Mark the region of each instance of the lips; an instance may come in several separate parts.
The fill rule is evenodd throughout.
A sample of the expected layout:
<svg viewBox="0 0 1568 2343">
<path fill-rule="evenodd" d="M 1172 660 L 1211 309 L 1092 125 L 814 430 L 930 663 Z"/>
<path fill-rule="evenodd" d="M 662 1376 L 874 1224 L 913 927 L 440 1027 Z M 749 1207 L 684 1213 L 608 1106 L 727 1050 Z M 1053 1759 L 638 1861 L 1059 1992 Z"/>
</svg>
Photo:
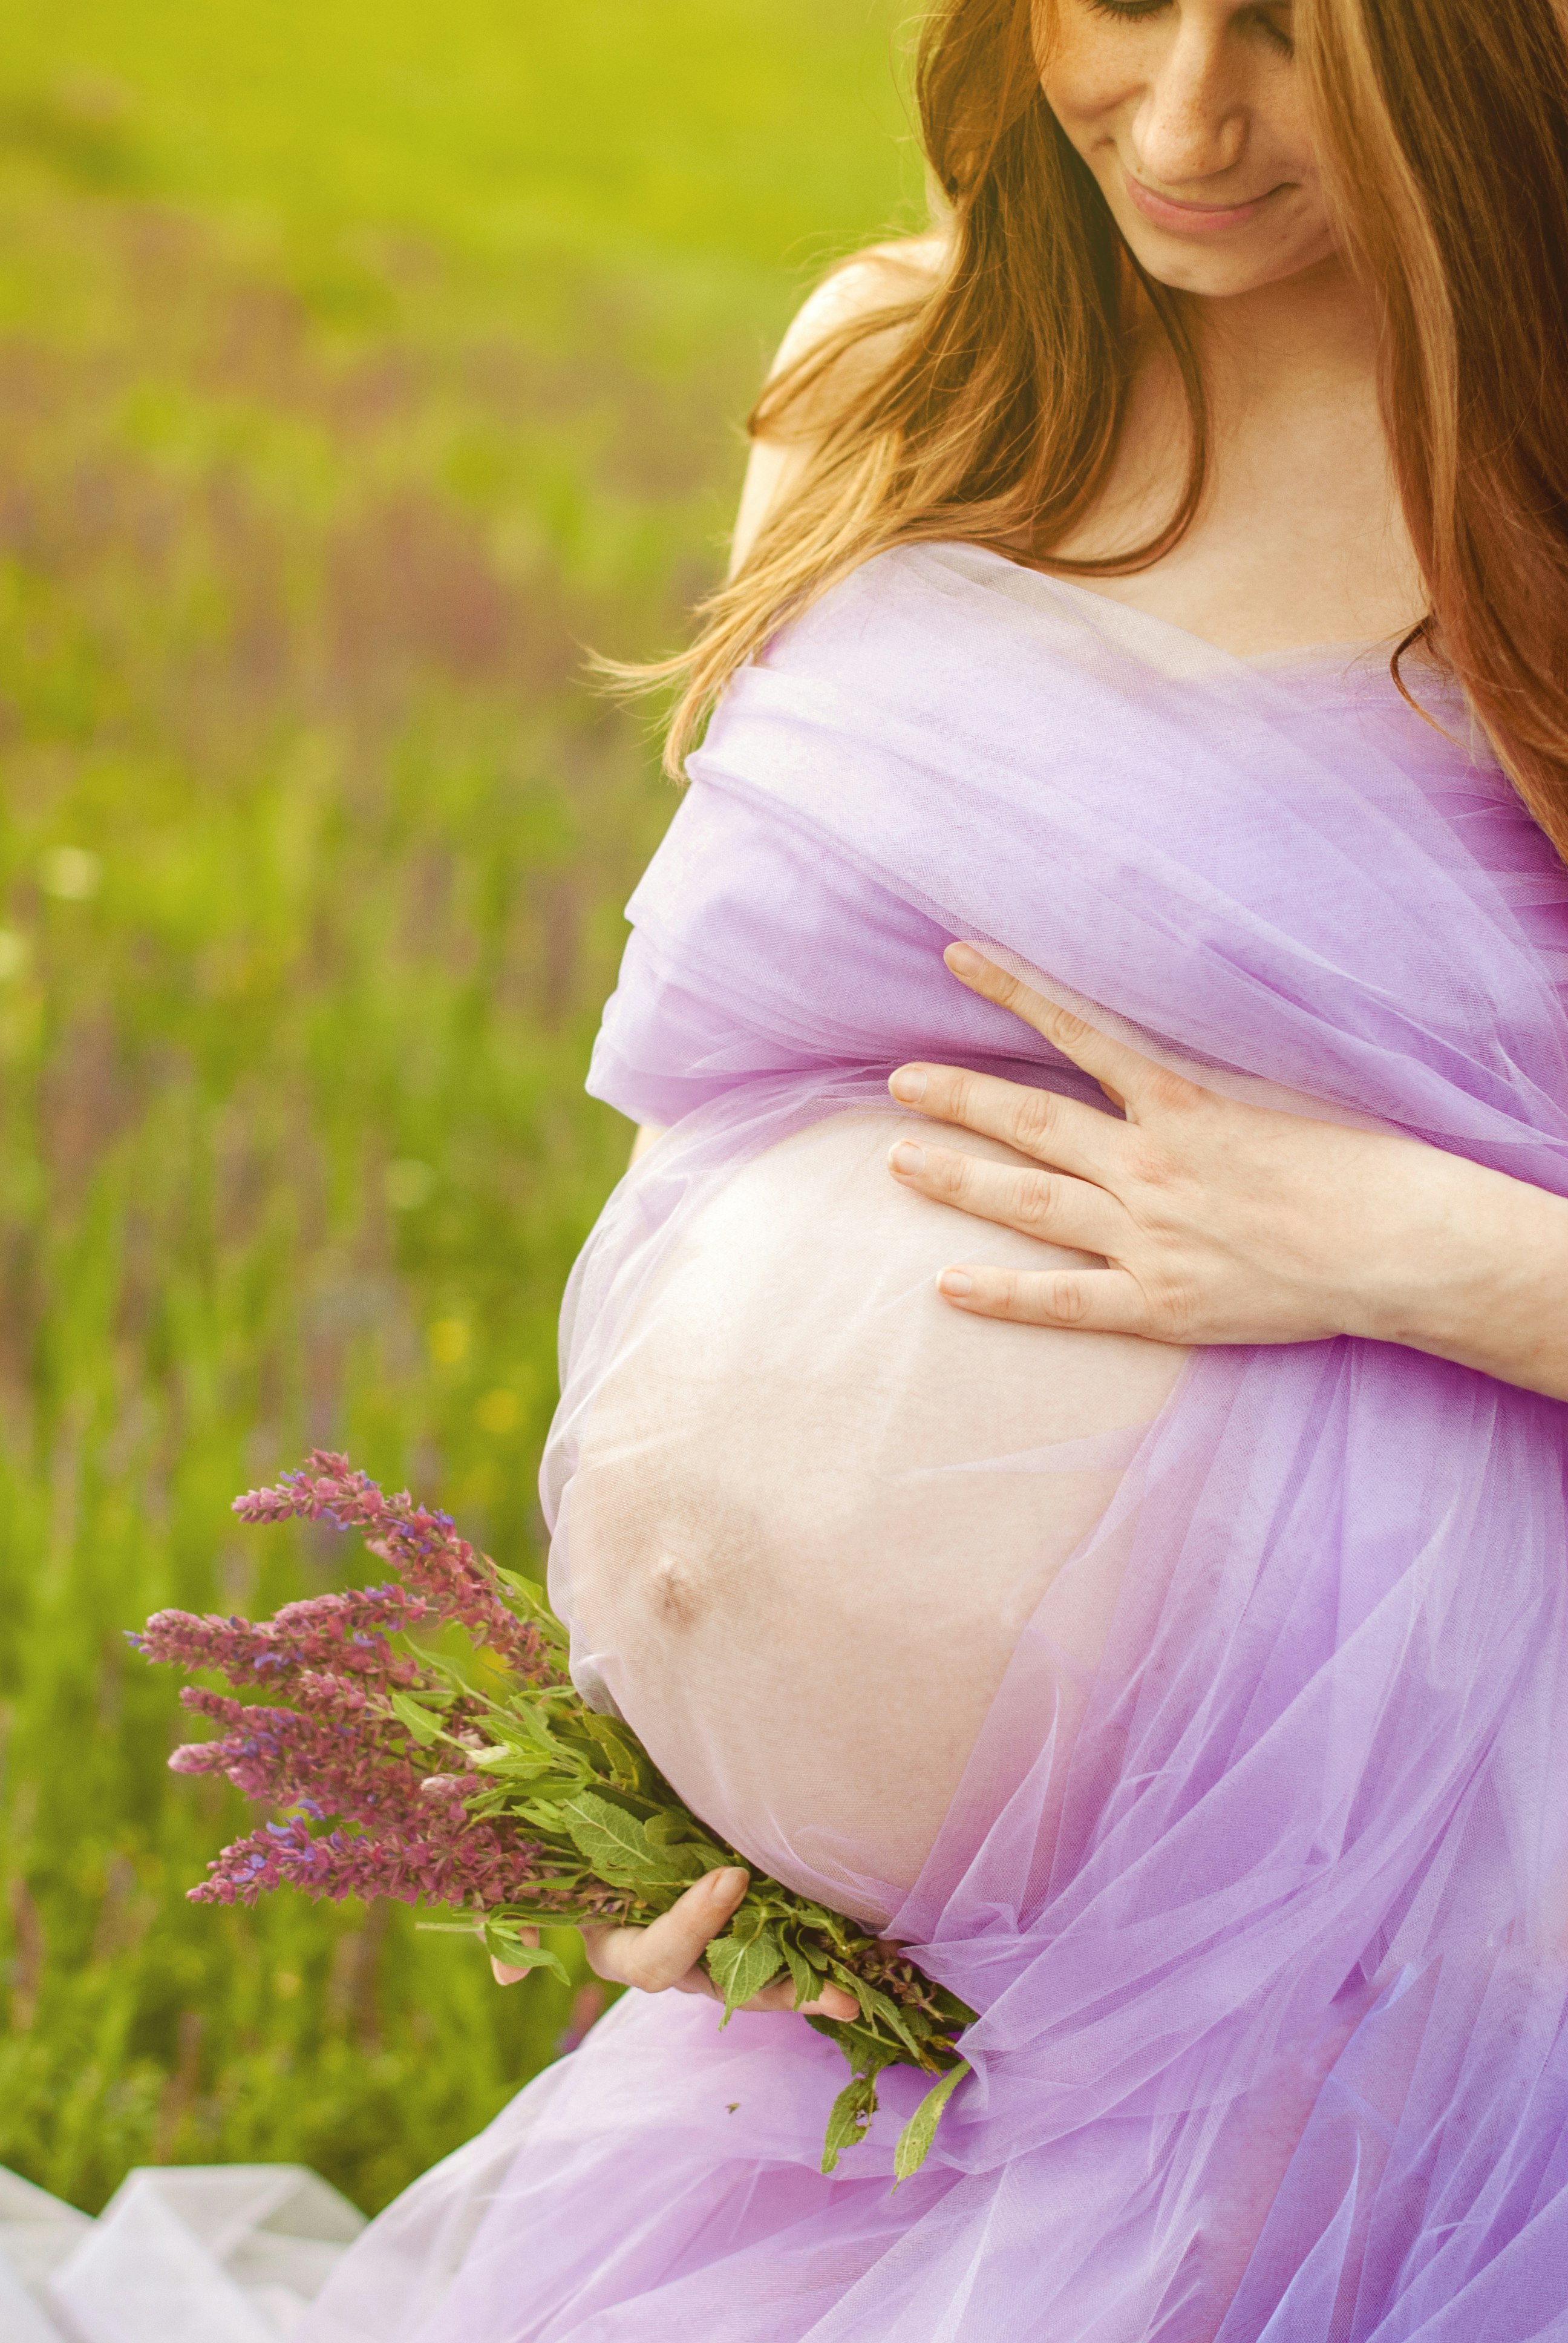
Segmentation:
<svg viewBox="0 0 1568 2343">
<path fill-rule="evenodd" d="M 1162 196 L 1147 186 L 1122 165 L 1123 175 L 1130 200 L 1147 219 L 1168 232 L 1190 236 L 1211 235 L 1243 226 L 1256 218 L 1280 188 L 1270 189 L 1257 197 L 1230 206 L 1200 205 Z"/>
</svg>

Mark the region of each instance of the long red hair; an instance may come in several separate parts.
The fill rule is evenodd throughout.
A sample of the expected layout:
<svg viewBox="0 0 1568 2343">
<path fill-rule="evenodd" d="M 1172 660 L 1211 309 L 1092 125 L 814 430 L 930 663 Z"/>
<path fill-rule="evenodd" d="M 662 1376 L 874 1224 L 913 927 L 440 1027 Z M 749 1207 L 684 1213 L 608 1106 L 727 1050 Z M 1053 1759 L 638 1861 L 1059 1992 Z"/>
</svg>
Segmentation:
<svg viewBox="0 0 1568 2343">
<path fill-rule="evenodd" d="M 916 82 L 926 150 L 946 214 L 945 261 L 933 283 L 840 327 L 769 387 L 751 422 L 754 431 L 809 434 L 813 454 L 801 487 L 767 525 L 738 574 L 703 606 L 701 632 L 687 654 L 643 674 L 681 686 L 667 753 L 676 773 L 726 680 L 791 617 L 869 556 L 899 543 L 958 538 L 1032 555 L 1064 572 L 1124 574 L 1155 562 L 1190 527 L 1204 490 L 1206 444 L 1202 379 L 1182 300 L 1141 271 L 1040 90 L 1032 0 L 940 0 L 922 35 Z M 1533 815 L 1568 858 L 1568 48 L 1552 0 L 1296 0 L 1294 37 L 1316 124 L 1319 156 L 1342 246 L 1379 307 L 1382 407 L 1404 513 L 1427 587 L 1428 614 L 1416 632 L 1453 673 Z M 1101 495 L 1117 450 L 1137 349 L 1151 317 L 1167 337 L 1183 378 L 1193 428 L 1186 484 L 1168 520 L 1150 541 L 1106 561 L 1062 561 L 1050 552 Z"/>
</svg>

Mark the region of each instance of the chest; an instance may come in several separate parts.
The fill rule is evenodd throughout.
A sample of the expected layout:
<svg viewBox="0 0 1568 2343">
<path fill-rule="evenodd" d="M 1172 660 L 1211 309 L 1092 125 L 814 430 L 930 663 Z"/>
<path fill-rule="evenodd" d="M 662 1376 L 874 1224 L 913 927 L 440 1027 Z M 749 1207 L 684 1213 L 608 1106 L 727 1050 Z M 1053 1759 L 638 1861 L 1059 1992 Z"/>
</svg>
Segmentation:
<svg viewBox="0 0 1568 2343">
<path fill-rule="evenodd" d="M 1369 388 L 1326 388 L 1319 399 L 1234 401 L 1212 417 L 1205 491 L 1199 513 L 1181 540 L 1151 567 L 1122 577 L 1081 578 L 1080 584 L 1183 628 L 1239 657 L 1258 657 L 1309 646 L 1396 639 L 1419 620 L 1427 606 L 1420 570 L 1405 528 L 1376 407 Z M 1189 459 L 1190 434 L 1179 384 L 1151 384 L 1136 398 L 1114 467 L 1096 504 L 1055 550 L 1076 558 L 1099 558 L 1138 545 L 1158 533 L 1180 501 Z"/>
</svg>

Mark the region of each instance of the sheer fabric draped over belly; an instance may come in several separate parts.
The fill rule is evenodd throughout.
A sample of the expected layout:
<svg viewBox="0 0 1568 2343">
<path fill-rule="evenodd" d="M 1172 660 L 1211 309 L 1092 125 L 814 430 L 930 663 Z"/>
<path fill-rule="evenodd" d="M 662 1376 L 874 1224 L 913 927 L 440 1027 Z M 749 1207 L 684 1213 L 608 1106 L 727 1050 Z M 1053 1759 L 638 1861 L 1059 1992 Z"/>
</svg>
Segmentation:
<svg viewBox="0 0 1568 2343">
<path fill-rule="evenodd" d="M 943 1304 L 933 1282 L 945 1261 L 979 1257 L 1028 1268 L 1085 1258 L 975 1223 L 894 1187 L 884 1157 L 910 1122 L 869 1102 L 795 1131 L 744 1163 L 696 1212 L 650 1281 L 588 1406 L 569 1493 L 570 1597 L 578 1679 L 614 1703 L 690 1804 L 762 1868 L 882 1925 L 917 1879 L 1024 1621 L 1115 1492 L 1120 1462 L 1176 1382 L 1184 1354 L 1134 1339 L 990 1327 Z M 1006 1161 L 1009 1150 L 974 1139 L 969 1148 Z"/>
</svg>

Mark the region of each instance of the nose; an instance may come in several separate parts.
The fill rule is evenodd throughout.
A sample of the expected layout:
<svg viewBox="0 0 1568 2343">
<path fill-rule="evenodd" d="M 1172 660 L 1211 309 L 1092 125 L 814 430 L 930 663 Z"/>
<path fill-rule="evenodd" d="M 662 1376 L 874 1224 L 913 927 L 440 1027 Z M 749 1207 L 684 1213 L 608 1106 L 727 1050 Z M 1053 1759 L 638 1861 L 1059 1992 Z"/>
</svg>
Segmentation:
<svg viewBox="0 0 1568 2343">
<path fill-rule="evenodd" d="M 1131 122 L 1131 136 L 1140 174 L 1158 189 L 1174 194 L 1231 169 L 1241 158 L 1246 135 L 1246 105 L 1221 31 L 1199 15 L 1181 11 Z"/>
</svg>

